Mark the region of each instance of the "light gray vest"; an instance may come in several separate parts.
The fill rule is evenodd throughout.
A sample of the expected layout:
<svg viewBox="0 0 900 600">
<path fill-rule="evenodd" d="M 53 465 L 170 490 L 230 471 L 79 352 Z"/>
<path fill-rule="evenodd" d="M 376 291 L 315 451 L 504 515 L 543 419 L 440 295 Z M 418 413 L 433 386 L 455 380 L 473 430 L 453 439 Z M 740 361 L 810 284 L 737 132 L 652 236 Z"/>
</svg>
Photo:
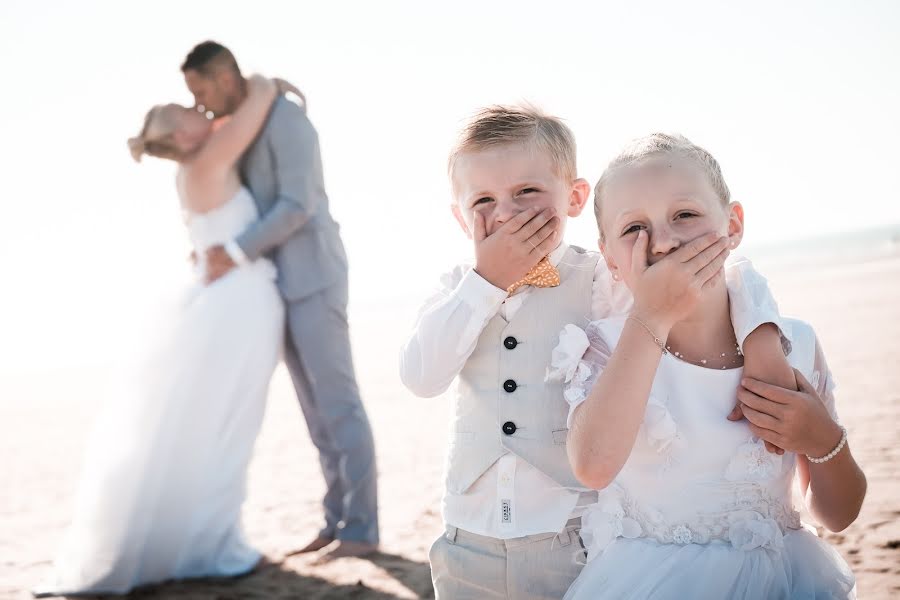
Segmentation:
<svg viewBox="0 0 900 600">
<path fill-rule="evenodd" d="M 553 348 L 558 344 L 560 331 L 570 322 L 584 328 L 590 320 L 593 277 L 600 254 L 570 246 L 557 267 L 560 273 L 561 285 L 551 288 L 534 288 L 509 323 L 497 313 L 486 325 L 473 352 L 459 375 L 455 404 L 453 436 L 449 451 L 446 486 L 451 493 L 462 494 L 505 453 L 511 452 L 543 472 L 563 487 L 585 490 L 573 475 L 566 455 L 566 422 L 568 407 L 563 397 L 562 381 L 545 382 Z"/>
</svg>

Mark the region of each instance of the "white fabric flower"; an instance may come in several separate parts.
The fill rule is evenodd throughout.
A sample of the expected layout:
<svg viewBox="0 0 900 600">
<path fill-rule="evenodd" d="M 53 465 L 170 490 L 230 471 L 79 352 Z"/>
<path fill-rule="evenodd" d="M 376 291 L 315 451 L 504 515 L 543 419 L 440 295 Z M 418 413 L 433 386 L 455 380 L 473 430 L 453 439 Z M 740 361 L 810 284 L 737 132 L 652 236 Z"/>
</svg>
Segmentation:
<svg viewBox="0 0 900 600">
<path fill-rule="evenodd" d="M 608 545 L 619 536 L 632 539 L 640 537 L 642 533 L 641 525 L 634 519 L 626 515 L 620 499 L 616 493 L 601 493 L 598 503 L 587 508 L 582 517 L 582 526 L 581 533 L 582 539 L 588 552 L 587 558 L 588 562 L 603 552 Z"/>
<path fill-rule="evenodd" d="M 784 548 L 783 534 L 776 520 L 764 517 L 758 513 L 743 513 L 732 516 L 732 523 L 729 528 L 728 535 L 732 545 L 735 549 L 747 551 L 759 548 L 764 548 L 772 550 L 780 550 Z"/>
<path fill-rule="evenodd" d="M 783 456 L 766 451 L 763 441 L 759 439 L 752 439 L 739 447 L 736 453 L 732 458 L 726 470 L 725 478 L 730 481 L 767 481 L 777 476 L 781 473 L 783 462 Z"/>
<path fill-rule="evenodd" d="M 585 331 L 573 324 L 567 324 L 560 333 L 558 345 L 552 350 L 551 359 L 551 365 L 548 370 L 546 380 L 559 379 L 574 385 L 583 384 L 591 373 L 589 367 L 580 361 L 589 347 L 589 342 Z"/>
<path fill-rule="evenodd" d="M 655 397 L 651 395 L 648 400 L 643 425 L 649 444 L 660 453 L 665 452 L 677 438 L 678 433 L 676 424 L 667 407 Z"/>
<path fill-rule="evenodd" d="M 672 533 L 673 541 L 678 544 L 690 544 L 693 540 L 693 535 L 690 529 L 684 525 L 679 525 L 673 528 Z"/>
</svg>

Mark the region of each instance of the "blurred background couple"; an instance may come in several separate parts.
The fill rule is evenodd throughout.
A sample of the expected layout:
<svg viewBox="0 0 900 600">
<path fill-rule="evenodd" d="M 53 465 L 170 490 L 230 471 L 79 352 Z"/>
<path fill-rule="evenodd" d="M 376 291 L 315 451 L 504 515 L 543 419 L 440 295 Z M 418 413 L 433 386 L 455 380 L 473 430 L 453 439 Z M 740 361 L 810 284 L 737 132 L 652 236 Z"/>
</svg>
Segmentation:
<svg viewBox="0 0 900 600">
<path fill-rule="evenodd" d="M 245 78 L 230 50 L 209 40 L 192 48 L 180 69 L 197 105 L 164 104 L 151 108 L 138 135 L 127 142 L 135 161 L 146 155 L 177 161 L 176 186 L 193 248 L 196 283 L 187 291 L 176 313 L 167 318 L 128 390 L 109 402 L 91 434 L 72 521 L 49 578 L 33 592 L 39 596 L 85 593 L 124 593 L 139 585 L 173 579 L 243 575 L 258 567 L 262 555 L 248 544 L 241 528 L 241 509 L 246 493 L 246 472 L 262 421 L 269 382 L 280 356 L 288 369 L 325 477 L 324 526 L 299 552 L 319 552 L 321 560 L 372 554 L 379 546 L 374 439 L 355 379 L 347 321 L 348 275 L 346 255 L 324 188 L 318 136 L 307 116 L 305 96 L 289 82 L 256 75 Z"/>
</svg>

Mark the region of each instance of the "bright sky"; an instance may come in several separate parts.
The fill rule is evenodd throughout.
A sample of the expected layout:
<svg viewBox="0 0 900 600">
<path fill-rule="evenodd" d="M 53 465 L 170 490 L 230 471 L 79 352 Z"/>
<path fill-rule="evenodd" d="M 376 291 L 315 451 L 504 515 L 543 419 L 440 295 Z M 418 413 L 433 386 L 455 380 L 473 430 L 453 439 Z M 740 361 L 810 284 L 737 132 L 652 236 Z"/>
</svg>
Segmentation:
<svg viewBox="0 0 900 600">
<path fill-rule="evenodd" d="M 745 204 L 750 245 L 900 222 L 900 111 L 900 4 L 893 0 L 861 2 L 711 2 L 496 2 L 461 0 L 437 3 L 411 2 L 77 2 L 4 1 L 0 6 L 0 59 L 5 80 L 0 115 L 4 229 L 0 242 L 4 282 L 0 315 L 0 363 L 6 367 L 80 361 L 108 347 L 156 292 L 176 286 L 188 251 L 176 204 L 172 164 L 152 160 L 133 165 L 124 145 L 153 103 L 190 100 L 177 67 L 195 42 L 212 37 L 232 48 L 244 70 L 289 78 L 305 91 L 322 141 L 327 188 L 350 255 L 354 307 L 429 287 L 443 271 L 470 251 L 450 214 L 444 160 L 460 121 L 483 104 L 528 100 L 567 120 L 578 138 L 580 174 L 594 183 L 615 151 L 629 139 L 655 130 L 680 131 L 718 157 L 734 197 Z M 590 246 L 596 236 L 590 211 L 569 226 L 569 241 Z M 378 283 L 386 273 L 396 286 Z"/>
</svg>

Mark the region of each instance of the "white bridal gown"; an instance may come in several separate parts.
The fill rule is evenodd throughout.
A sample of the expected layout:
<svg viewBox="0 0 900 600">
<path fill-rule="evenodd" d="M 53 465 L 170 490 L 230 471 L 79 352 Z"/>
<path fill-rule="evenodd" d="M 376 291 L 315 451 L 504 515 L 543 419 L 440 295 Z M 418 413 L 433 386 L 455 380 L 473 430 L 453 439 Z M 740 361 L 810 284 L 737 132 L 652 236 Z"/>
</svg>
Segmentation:
<svg viewBox="0 0 900 600">
<path fill-rule="evenodd" d="M 246 472 L 263 416 L 269 381 L 279 356 L 283 332 L 283 305 L 276 287 L 274 266 L 265 259 L 237 268 L 209 287 L 198 283 L 189 290 L 176 315 L 159 326 L 164 333 L 129 389 L 106 406 L 90 438 L 72 523 L 56 561 L 51 579 L 34 592 L 43 594 L 124 593 L 138 585 L 172 579 L 243 574 L 254 567 L 261 555 L 245 541 L 241 526 L 241 508 L 245 495 Z M 199 257 L 207 248 L 231 240 L 259 217 L 251 194 L 242 187 L 230 201 L 209 213 L 188 215 L 189 236 Z"/>
</svg>

